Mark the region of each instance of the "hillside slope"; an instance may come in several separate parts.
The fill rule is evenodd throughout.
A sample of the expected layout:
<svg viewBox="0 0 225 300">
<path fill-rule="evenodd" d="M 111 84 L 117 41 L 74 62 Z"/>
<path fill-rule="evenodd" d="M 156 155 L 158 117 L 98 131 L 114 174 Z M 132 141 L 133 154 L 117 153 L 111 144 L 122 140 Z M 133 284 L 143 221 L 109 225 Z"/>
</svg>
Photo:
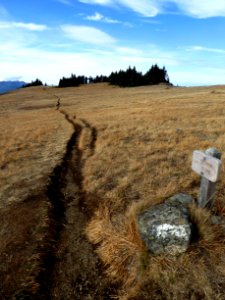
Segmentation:
<svg viewBox="0 0 225 300">
<path fill-rule="evenodd" d="M 0 233 L 0 298 L 11 299 L 116 299 L 224 299 L 225 277 L 224 227 L 211 224 L 210 213 L 203 209 L 192 209 L 191 213 L 198 232 L 198 237 L 185 253 L 176 259 L 162 256 L 156 257 L 147 252 L 138 235 L 135 223 L 135 216 L 142 205 L 155 205 L 176 192 L 184 192 L 198 198 L 200 178 L 191 171 L 192 150 L 216 147 L 223 153 L 225 149 L 225 129 L 224 86 L 185 88 L 158 86 L 122 89 L 104 84 L 96 84 L 73 88 L 60 89 L 45 87 L 33 87 L 0 96 L 1 105 L 0 120 L 1 129 L 0 168 L 0 215 L 2 222 Z M 224 173 L 222 173 L 215 199 L 214 214 L 225 215 L 224 194 Z"/>
</svg>

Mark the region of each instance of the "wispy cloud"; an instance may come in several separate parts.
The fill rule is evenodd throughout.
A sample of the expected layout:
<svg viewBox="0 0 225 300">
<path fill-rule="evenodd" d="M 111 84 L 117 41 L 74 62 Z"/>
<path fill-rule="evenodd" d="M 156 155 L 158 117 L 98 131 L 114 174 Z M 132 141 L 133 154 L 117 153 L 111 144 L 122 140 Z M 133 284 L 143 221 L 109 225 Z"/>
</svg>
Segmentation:
<svg viewBox="0 0 225 300">
<path fill-rule="evenodd" d="M 213 0 L 215 1 L 209 0 L 200 1 L 192 0 L 173 0 L 170 2 L 174 2 L 183 13 L 190 16 L 198 18 L 204 18 L 220 16 L 225 16 L 225 1 L 223 0 Z M 164 1 L 165 2 L 169 2 L 168 0 Z"/>
<path fill-rule="evenodd" d="M 204 52 L 208 52 L 221 54 L 225 54 L 225 49 L 213 48 L 204 47 L 200 46 L 193 46 L 189 48 L 188 47 L 187 51 L 196 51 L 201 52 L 199 51 Z"/>
<path fill-rule="evenodd" d="M 33 23 L 13 22 L 0 22 L 0 29 L 11 29 L 15 28 L 28 30 L 31 31 L 43 31 L 47 29 L 48 27 L 46 25 L 42 25 Z"/>
<path fill-rule="evenodd" d="M 57 84 L 59 80 L 62 76 L 68 76 L 72 73 L 95 76 L 101 74 L 109 75 L 113 71 L 121 69 L 125 69 L 130 65 L 136 65 L 137 70 L 145 72 L 156 62 L 162 65 L 170 65 L 175 63 L 175 57 L 171 54 L 166 53 L 158 49 L 153 49 L 152 47 L 145 49 L 119 46 L 115 45 L 106 51 L 101 50 L 99 51 L 94 47 L 88 47 L 82 51 L 73 51 L 71 47 L 69 51 L 64 52 L 58 51 L 58 49 L 49 50 L 41 49 L 37 49 L 31 45 L 22 44 L 12 40 L 9 44 L 5 43 L 4 48 L 0 47 L 0 62 L 1 66 L 0 73 L 0 80 L 14 76 L 22 77 L 21 79 L 25 81 L 31 81 L 37 77 L 50 84 Z"/>
<path fill-rule="evenodd" d="M 159 13 L 158 6 L 156 3 L 156 0 L 152 1 L 146 0 L 79 0 L 80 2 L 88 4 L 92 4 L 106 6 L 121 6 L 126 7 L 142 15 L 147 17 L 151 17 L 155 16 Z"/>
<path fill-rule="evenodd" d="M 141 1 L 135 0 L 117 0 L 118 4 L 129 8 L 134 11 L 146 17 L 153 17 L 160 13 L 160 6 L 156 3 L 160 1 L 139 0 Z"/>
<path fill-rule="evenodd" d="M 123 23 L 118 20 L 106 17 L 101 14 L 97 12 L 96 11 L 94 15 L 86 16 L 85 19 L 91 21 L 101 21 L 101 22 L 114 24 Z"/>
<path fill-rule="evenodd" d="M 104 16 L 99 13 L 96 12 L 94 15 L 89 16 L 85 17 L 85 19 L 93 21 L 100 21 L 104 19 Z"/>
<path fill-rule="evenodd" d="M 79 2 L 80 2 L 88 4 L 96 4 L 106 6 L 111 5 L 116 1 L 112 0 L 79 0 Z"/>
<path fill-rule="evenodd" d="M 108 34 L 96 28 L 87 26 L 82 26 L 66 25 L 62 25 L 61 28 L 62 32 L 69 38 L 74 40 L 77 41 L 89 44 L 98 45 L 110 45 L 115 44 L 116 40 Z"/>
<path fill-rule="evenodd" d="M 55 0 L 55 1 L 68 6 L 73 6 L 72 2 L 69 0 Z"/>
<path fill-rule="evenodd" d="M 22 41 L 16 37 L 6 41 L 2 40 L 2 36 L 0 34 L 0 62 L 1 66 L 0 71 L 0 81 L 12 77 L 22 77 L 20 79 L 28 82 L 38 77 L 43 81 L 52 84 L 58 84 L 59 79 L 63 76 L 70 76 L 71 73 L 82 74 L 89 76 L 95 76 L 101 74 L 109 75 L 113 71 L 121 69 L 125 69 L 130 65 L 135 65 L 138 71 L 146 72 L 153 64 L 157 63 L 161 66 L 166 65 L 170 79 L 174 84 L 178 83 L 182 85 L 205 84 L 224 84 L 225 72 L 222 66 L 215 67 L 209 66 L 206 59 L 204 65 L 197 62 L 193 66 L 193 57 L 187 58 L 185 62 L 182 60 L 184 56 L 176 52 L 169 52 L 154 45 L 139 45 L 135 47 L 120 44 L 119 41 L 109 48 L 105 48 L 93 45 L 88 45 L 79 51 L 75 51 L 72 42 L 68 47 L 65 52 L 59 50 L 57 46 L 51 50 L 47 49 L 36 48 L 34 44 L 30 44 L 28 38 Z M 194 50 L 199 51 L 204 47 Z"/>
<path fill-rule="evenodd" d="M 120 6 L 128 8 L 146 17 L 154 17 L 161 13 L 170 13 L 170 11 L 167 11 L 169 6 L 168 4 L 173 4 L 176 6 L 178 13 L 182 14 L 197 18 L 206 18 L 220 16 L 225 16 L 225 0 L 213 0 L 215 1 L 209 0 L 200 1 L 192 0 L 151 0 L 153 1 L 147 0 L 79 0 L 80 2 L 93 5 L 93 4 L 97 5 L 108 6 Z"/>
</svg>

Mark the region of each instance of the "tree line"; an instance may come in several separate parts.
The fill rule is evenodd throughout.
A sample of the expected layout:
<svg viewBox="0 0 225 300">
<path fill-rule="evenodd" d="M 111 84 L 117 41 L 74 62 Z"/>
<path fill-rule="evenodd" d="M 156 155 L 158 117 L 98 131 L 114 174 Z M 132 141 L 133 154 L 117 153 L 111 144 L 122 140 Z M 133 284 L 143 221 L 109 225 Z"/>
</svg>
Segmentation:
<svg viewBox="0 0 225 300">
<path fill-rule="evenodd" d="M 169 84 L 169 78 L 167 72 L 165 68 L 160 69 L 157 64 L 151 67 L 144 75 L 140 72 L 137 72 L 136 68 L 134 67 L 132 68 L 130 67 L 125 71 L 120 70 L 119 72 L 112 72 L 110 76 L 109 77 L 109 83 L 113 85 L 117 85 L 121 87 L 131 87 L 147 85 L 153 85 L 161 83 L 165 83 Z"/>
<path fill-rule="evenodd" d="M 122 87 L 131 87 L 147 85 L 155 85 L 160 83 L 164 83 L 168 84 L 170 83 L 169 78 L 167 71 L 165 67 L 159 68 L 157 64 L 155 64 L 144 74 L 137 71 L 135 67 L 131 68 L 130 66 L 126 71 L 121 70 L 117 72 L 112 72 L 108 77 L 103 75 L 97 76 L 94 78 L 90 77 L 90 78 L 83 76 L 77 76 L 73 74 L 68 78 L 62 77 L 64 78 L 60 79 L 58 87 L 67 87 L 78 86 L 81 84 L 107 82 L 112 85 L 116 85 Z"/>
<path fill-rule="evenodd" d="M 67 78 L 63 77 L 64 78 L 60 79 L 58 86 L 59 87 L 63 88 L 64 87 L 76 87 L 82 84 L 87 84 L 88 82 L 88 78 L 84 76 L 77 76 L 74 74 L 72 74 L 71 77 Z"/>
<path fill-rule="evenodd" d="M 138 72 L 134 66 L 133 68 L 129 67 L 126 71 L 120 70 L 121 71 L 112 72 L 109 76 L 101 75 L 97 75 L 95 78 L 83 76 L 77 76 L 73 74 L 69 77 L 62 77 L 59 81 L 58 88 L 72 87 L 76 87 L 83 84 L 91 83 L 95 83 L 106 82 L 112 85 L 116 85 L 122 87 L 131 87 L 147 85 L 154 85 L 162 83 L 170 84 L 169 77 L 167 71 L 165 67 L 159 68 L 157 64 L 155 64 L 143 75 L 142 72 Z M 29 83 L 24 86 L 25 87 L 38 86 L 43 85 L 42 80 L 37 79 Z"/>
<path fill-rule="evenodd" d="M 41 80 L 37 79 L 36 80 L 26 84 L 21 87 L 25 88 L 35 86 L 42 86 L 43 84 Z"/>
</svg>

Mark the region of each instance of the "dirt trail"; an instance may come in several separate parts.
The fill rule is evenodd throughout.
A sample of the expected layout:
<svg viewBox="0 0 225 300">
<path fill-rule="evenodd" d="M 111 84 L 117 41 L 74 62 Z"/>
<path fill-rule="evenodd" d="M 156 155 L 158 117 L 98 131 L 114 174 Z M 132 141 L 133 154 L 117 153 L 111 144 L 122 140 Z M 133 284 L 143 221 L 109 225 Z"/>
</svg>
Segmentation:
<svg viewBox="0 0 225 300">
<path fill-rule="evenodd" d="M 52 242 L 44 261 L 44 267 L 39 277 L 40 286 L 39 299 L 106 299 L 111 299 L 111 295 L 115 300 L 114 289 L 109 284 L 105 277 L 101 263 L 92 246 L 85 237 L 84 231 L 91 213 L 87 206 L 88 197 L 83 187 L 83 168 L 85 163 L 94 155 L 97 138 L 97 130 L 93 127 L 85 120 L 69 116 L 66 111 L 61 109 L 60 97 L 54 95 L 57 99 L 56 108 L 75 129 L 67 145 L 67 149 L 61 164 L 54 169 L 48 189 L 48 196 L 52 206 L 50 214 L 52 238 Z"/>
</svg>

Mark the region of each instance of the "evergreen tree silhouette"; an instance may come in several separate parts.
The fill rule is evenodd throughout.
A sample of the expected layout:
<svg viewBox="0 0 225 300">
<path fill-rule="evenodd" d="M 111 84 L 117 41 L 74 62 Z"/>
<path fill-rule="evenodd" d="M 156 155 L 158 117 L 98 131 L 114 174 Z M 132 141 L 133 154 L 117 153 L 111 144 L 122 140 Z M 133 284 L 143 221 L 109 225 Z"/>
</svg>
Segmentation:
<svg viewBox="0 0 225 300">
<path fill-rule="evenodd" d="M 82 84 L 87 84 L 87 77 L 83 76 L 78 76 L 78 78 L 75 74 L 71 74 L 71 77 L 67 78 L 63 77 L 59 82 L 58 87 L 62 88 L 69 87 L 76 87 Z"/>
<path fill-rule="evenodd" d="M 165 83 L 169 83 L 169 78 L 166 70 L 164 66 L 162 69 L 159 68 L 157 64 L 154 64 L 150 69 L 144 76 L 145 85 L 146 84 L 154 84 Z"/>
<path fill-rule="evenodd" d="M 112 72 L 108 78 L 108 82 L 112 85 L 117 85 L 121 87 L 132 87 L 144 85 L 152 85 L 162 83 L 169 83 L 169 78 L 167 72 L 165 68 L 160 69 L 157 64 L 156 64 L 151 67 L 149 71 L 147 71 L 145 75 L 142 75 L 142 73 L 137 71 L 135 67 L 132 68 L 130 67 L 125 71 L 120 70 L 119 72 Z"/>
<path fill-rule="evenodd" d="M 36 80 L 31 82 L 31 83 L 26 84 L 23 86 L 24 88 L 28 87 L 37 86 L 42 86 L 43 84 L 41 80 L 37 79 Z"/>
</svg>

